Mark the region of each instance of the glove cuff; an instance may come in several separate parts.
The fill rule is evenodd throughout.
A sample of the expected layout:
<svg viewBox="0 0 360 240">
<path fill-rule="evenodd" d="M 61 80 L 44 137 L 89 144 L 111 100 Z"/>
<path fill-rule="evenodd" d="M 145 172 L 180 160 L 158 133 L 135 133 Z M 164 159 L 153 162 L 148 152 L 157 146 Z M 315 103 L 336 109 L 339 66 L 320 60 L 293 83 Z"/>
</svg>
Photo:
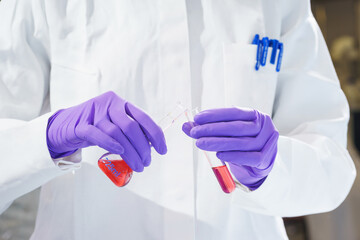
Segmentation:
<svg viewBox="0 0 360 240">
<path fill-rule="evenodd" d="M 47 145 L 50 155 L 52 158 L 53 159 L 62 158 L 71 155 L 77 151 L 78 149 L 73 150 L 65 152 L 60 153 L 56 152 L 51 144 L 50 140 L 49 139 L 49 130 L 51 126 L 51 125 L 56 118 L 63 110 L 64 109 L 61 109 L 54 113 L 48 120 L 48 122 L 46 132 L 46 137 Z"/>
</svg>

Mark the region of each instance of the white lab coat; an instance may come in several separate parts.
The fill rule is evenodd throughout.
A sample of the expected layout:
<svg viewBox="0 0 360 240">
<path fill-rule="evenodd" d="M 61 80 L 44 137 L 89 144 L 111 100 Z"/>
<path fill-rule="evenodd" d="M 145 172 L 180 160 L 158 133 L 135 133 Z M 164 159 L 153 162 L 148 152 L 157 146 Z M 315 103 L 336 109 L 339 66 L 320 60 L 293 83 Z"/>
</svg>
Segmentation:
<svg viewBox="0 0 360 240">
<path fill-rule="evenodd" d="M 0 7 L 0 205 L 6 207 L 14 199 L 42 185 L 38 215 L 33 239 L 207 239 L 287 239 L 281 217 L 329 211 L 337 207 L 347 196 L 355 177 L 354 165 L 346 149 L 346 134 L 349 111 L 347 102 L 341 90 L 324 41 L 310 10 L 310 1 L 288 0 L 269 1 L 265 0 L 193 1 L 175 0 L 139 1 L 61 0 L 3 0 Z M 110 90 L 146 110 L 157 121 L 179 101 L 188 108 L 198 106 L 203 109 L 228 106 L 251 107 L 271 115 L 280 133 L 278 152 L 273 170 L 260 188 L 250 194 L 238 189 L 226 196 L 220 189 L 208 164 L 193 146 L 192 141 L 182 133 L 180 122 L 166 133 L 169 152 L 166 156 L 153 155 L 152 165 L 140 174 L 135 174 L 130 184 L 123 188 L 116 188 L 97 167 L 97 159 L 105 151 L 97 147 L 84 149 L 54 164 L 47 150 L 45 134 L 48 117 L 57 109 L 74 105 Z M 285 47 L 282 69 L 280 73 L 269 63 L 258 71 L 254 71 L 256 46 L 250 44 L 256 33 L 281 40 Z"/>
</svg>

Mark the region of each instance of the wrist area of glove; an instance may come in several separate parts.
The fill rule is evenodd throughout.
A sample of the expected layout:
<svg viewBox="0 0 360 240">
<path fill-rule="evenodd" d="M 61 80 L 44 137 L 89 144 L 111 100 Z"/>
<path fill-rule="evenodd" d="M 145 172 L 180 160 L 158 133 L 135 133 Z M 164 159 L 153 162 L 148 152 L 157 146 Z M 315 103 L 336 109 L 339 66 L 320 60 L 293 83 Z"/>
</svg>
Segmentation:
<svg viewBox="0 0 360 240">
<path fill-rule="evenodd" d="M 230 170 L 232 174 L 238 182 L 247 187 L 252 191 L 254 191 L 261 187 L 262 184 L 264 183 L 272 169 L 274 165 L 276 153 L 275 155 L 272 159 L 270 165 L 265 169 L 260 169 L 247 166 L 239 166 L 235 164 L 231 163 L 229 163 Z"/>
<path fill-rule="evenodd" d="M 263 178 L 252 183 L 241 183 L 247 187 L 252 191 L 254 191 L 258 189 L 265 181 L 267 177 L 267 176 Z M 238 181 L 240 182 L 239 179 Z"/>
<path fill-rule="evenodd" d="M 59 129 L 52 129 L 51 126 L 54 121 L 59 114 L 64 111 L 63 109 L 54 113 L 48 120 L 47 128 L 46 133 L 46 137 L 47 145 L 50 155 L 52 158 L 53 159 L 63 158 L 71 155 L 75 153 L 78 149 L 70 149 L 67 151 L 58 151 L 58 149 L 52 144 L 52 140 L 55 135 L 53 134 Z"/>
</svg>

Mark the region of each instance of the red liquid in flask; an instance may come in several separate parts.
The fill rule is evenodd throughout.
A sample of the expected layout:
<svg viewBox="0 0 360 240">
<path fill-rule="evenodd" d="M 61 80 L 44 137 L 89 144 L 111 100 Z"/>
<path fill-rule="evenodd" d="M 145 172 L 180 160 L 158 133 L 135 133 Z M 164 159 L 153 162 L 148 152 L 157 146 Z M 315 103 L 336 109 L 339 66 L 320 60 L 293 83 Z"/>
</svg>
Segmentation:
<svg viewBox="0 0 360 240">
<path fill-rule="evenodd" d="M 235 183 L 226 165 L 221 166 L 215 167 L 212 168 L 215 175 L 222 189 L 225 193 L 231 193 L 235 188 Z"/>
<path fill-rule="evenodd" d="M 102 158 L 98 160 L 98 165 L 99 167 L 115 185 L 119 187 L 122 187 L 129 183 L 133 173 L 133 170 L 127 165 L 125 161 L 121 159 L 117 160 L 113 160 L 103 159 Z"/>
</svg>

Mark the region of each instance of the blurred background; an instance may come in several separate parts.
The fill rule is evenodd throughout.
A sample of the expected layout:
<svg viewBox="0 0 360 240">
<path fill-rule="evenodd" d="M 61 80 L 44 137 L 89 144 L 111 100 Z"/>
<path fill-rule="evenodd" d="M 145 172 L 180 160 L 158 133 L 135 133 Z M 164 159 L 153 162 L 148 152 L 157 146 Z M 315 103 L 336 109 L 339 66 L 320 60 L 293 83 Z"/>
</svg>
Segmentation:
<svg viewBox="0 0 360 240">
<path fill-rule="evenodd" d="M 318 22 L 326 41 L 343 89 L 349 101 L 351 112 L 351 118 L 349 126 L 348 143 L 348 149 L 354 161 L 359 174 L 360 170 L 359 164 L 360 158 L 359 152 L 360 150 L 360 46 L 360 0 L 312 0 L 312 7 L 313 13 Z M 358 176 L 353 187 L 348 197 L 340 207 L 330 213 L 312 215 L 310 216 L 284 219 L 286 227 L 290 240 L 360 240 L 360 227 L 356 227 L 360 221 L 360 181 Z M 29 239 L 34 227 L 36 215 L 39 193 L 38 189 L 16 200 L 9 209 L 0 216 L 0 240 L 21 240 Z"/>
</svg>

